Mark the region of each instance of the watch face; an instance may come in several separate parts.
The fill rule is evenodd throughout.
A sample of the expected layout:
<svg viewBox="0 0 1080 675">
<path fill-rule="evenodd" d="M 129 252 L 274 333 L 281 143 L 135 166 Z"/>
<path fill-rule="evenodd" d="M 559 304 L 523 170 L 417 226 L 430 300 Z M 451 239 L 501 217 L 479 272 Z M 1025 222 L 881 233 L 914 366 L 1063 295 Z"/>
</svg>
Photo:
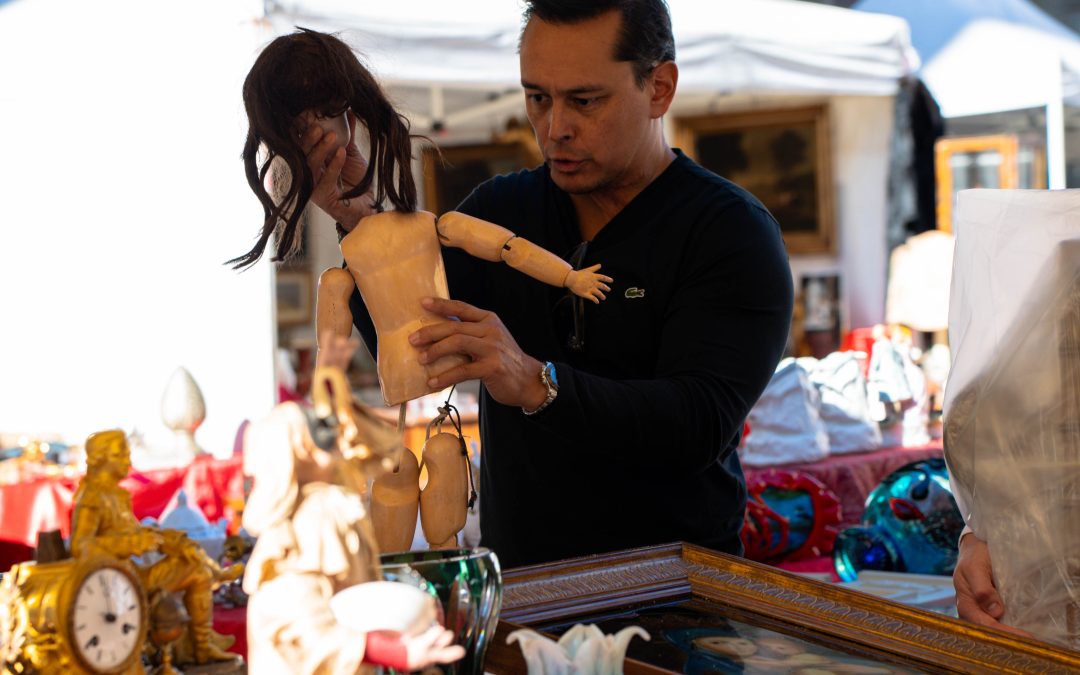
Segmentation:
<svg viewBox="0 0 1080 675">
<path fill-rule="evenodd" d="M 544 370 L 550 383 L 557 389 L 558 385 L 556 370 L 554 364 L 550 362 L 546 362 L 544 366 Z"/>
<path fill-rule="evenodd" d="M 123 666 L 140 647 L 142 642 L 143 608 L 138 589 L 130 576 L 121 570 L 113 567 L 103 567 L 86 575 L 75 593 L 71 614 L 71 646 L 84 663 L 96 672 L 111 672 Z"/>
</svg>

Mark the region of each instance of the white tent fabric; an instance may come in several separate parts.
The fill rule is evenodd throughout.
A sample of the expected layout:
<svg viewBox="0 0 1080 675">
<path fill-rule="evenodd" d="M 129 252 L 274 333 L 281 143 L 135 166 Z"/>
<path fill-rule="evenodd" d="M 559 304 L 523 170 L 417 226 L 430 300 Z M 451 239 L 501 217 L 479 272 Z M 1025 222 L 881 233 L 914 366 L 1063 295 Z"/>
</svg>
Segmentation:
<svg viewBox="0 0 1080 675">
<path fill-rule="evenodd" d="M 923 78 L 933 93 L 946 117 L 953 117 L 1044 106 L 1064 98 L 1075 97 L 1080 91 L 1080 40 L 1068 40 L 1030 28 L 991 20 L 974 22 L 963 29 L 923 70 Z"/>
<path fill-rule="evenodd" d="M 855 6 L 858 10 L 903 18 L 909 22 L 915 44 L 924 62 L 921 76 L 935 97 L 945 117 L 957 117 L 1045 106 L 1047 113 L 1047 159 L 1049 188 L 1066 188 L 1064 109 L 1065 104 L 1080 105 L 1080 37 L 1026 0 L 862 0 Z"/>
<path fill-rule="evenodd" d="M 681 79 L 673 111 L 683 115 L 749 106 L 769 107 L 788 95 L 800 103 L 830 101 L 838 239 L 837 256 L 804 256 L 792 262 L 794 275 L 840 273 L 845 279 L 846 316 L 852 325 L 868 325 L 884 319 L 885 265 L 884 235 L 885 188 L 893 96 L 899 79 L 916 71 L 920 65 L 905 20 L 794 0 L 669 0 Z M 396 104 L 408 115 L 416 132 L 430 133 L 438 120 L 442 141 L 485 140 L 510 117 L 523 115 L 517 50 L 522 4 L 513 0 L 472 0 L 468 3 L 449 3 L 438 0 L 411 0 L 376 4 L 345 0 L 290 0 L 270 5 L 266 18 L 274 34 L 286 34 L 298 26 L 339 33 L 356 49 L 389 88 Z"/>
<path fill-rule="evenodd" d="M 919 67 L 904 20 L 791 0 L 670 0 L 682 94 L 749 92 L 772 92 L 887 96 L 896 92 L 898 79 Z M 352 0 L 300 0 L 272 6 L 267 16 L 276 34 L 288 33 L 296 26 L 339 32 L 365 56 L 369 64 L 390 87 L 430 87 L 436 94 L 416 105 L 420 124 L 456 114 L 445 91 L 458 88 L 497 94 L 516 92 L 519 81 L 516 47 L 521 23 L 521 5 L 505 0 L 470 1 L 468 14 L 459 4 L 430 1 L 360 5 Z M 477 99 L 464 98 L 464 105 L 475 105 Z M 492 102 L 481 97 L 484 106 Z"/>
<path fill-rule="evenodd" d="M 855 6 L 859 10 L 879 16 L 890 15 L 906 19 L 911 27 L 913 40 L 923 61 L 921 76 L 938 101 L 944 116 L 955 117 L 1043 106 L 1062 99 L 1064 84 L 1066 98 L 1080 94 L 1080 37 L 1025 0 L 863 0 Z"/>
</svg>

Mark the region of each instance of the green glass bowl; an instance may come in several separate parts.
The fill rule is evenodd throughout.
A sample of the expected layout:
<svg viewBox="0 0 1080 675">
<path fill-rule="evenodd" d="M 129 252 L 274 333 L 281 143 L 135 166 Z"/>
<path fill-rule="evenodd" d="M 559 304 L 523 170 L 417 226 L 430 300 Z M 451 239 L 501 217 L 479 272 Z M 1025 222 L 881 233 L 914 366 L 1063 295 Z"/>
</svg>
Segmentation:
<svg viewBox="0 0 1080 675">
<path fill-rule="evenodd" d="M 454 643 L 463 646 L 466 651 L 465 658 L 455 663 L 441 666 L 442 671 L 448 675 L 482 675 L 485 654 L 495 631 L 501 604 L 502 586 L 500 566 L 496 554 L 485 548 L 401 552 L 383 554 L 380 558 L 385 580 L 409 583 L 424 589 L 437 599 L 441 623 L 454 633 Z"/>
</svg>

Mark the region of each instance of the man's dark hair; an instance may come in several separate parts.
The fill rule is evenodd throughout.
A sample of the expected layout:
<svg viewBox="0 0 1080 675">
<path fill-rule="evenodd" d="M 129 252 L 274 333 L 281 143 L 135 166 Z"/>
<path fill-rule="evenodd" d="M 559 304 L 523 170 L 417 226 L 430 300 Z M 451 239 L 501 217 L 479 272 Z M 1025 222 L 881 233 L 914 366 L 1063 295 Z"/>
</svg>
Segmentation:
<svg viewBox="0 0 1080 675">
<path fill-rule="evenodd" d="M 642 87 L 647 76 L 656 66 L 665 61 L 675 61 L 675 47 L 669 10 L 665 0 L 527 0 L 523 16 L 525 26 L 532 17 L 554 24 L 573 24 L 592 19 L 613 10 L 620 11 L 622 21 L 614 55 L 616 60 L 632 62 L 637 86 Z"/>
</svg>

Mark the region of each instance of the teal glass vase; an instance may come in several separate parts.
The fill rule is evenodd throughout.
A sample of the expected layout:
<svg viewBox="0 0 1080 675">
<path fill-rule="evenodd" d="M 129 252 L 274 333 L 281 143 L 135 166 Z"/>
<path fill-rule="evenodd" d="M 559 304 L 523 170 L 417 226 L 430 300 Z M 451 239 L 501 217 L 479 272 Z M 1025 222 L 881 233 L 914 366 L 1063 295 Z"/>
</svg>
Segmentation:
<svg viewBox="0 0 1080 675">
<path fill-rule="evenodd" d="M 440 622 L 454 633 L 454 643 L 463 646 L 466 651 L 465 657 L 456 663 L 439 666 L 445 675 L 482 675 L 485 655 L 495 630 L 501 605 L 502 587 L 501 573 L 497 555 L 485 548 L 417 551 L 384 554 L 380 557 L 384 579 L 416 585 L 436 598 Z"/>
</svg>

